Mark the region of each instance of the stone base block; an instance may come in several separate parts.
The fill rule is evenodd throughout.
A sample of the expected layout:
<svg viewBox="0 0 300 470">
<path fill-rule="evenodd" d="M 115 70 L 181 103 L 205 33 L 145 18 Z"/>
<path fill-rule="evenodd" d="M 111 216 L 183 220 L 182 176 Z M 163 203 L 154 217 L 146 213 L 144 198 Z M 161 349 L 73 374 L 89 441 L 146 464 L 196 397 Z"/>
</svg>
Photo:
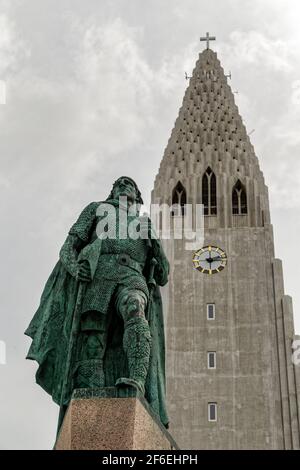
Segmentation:
<svg viewBox="0 0 300 470">
<path fill-rule="evenodd" d="M 169 450 L 178 449 L 177 445 L 165 428 L 155 416 L 145 399 L 132 387 L 117 388 L 110 387 L 97 389 L 78 389 L 73 392 L 72 398 L 60 430 L 55 446 L 55 450 Z"/>
</svg>

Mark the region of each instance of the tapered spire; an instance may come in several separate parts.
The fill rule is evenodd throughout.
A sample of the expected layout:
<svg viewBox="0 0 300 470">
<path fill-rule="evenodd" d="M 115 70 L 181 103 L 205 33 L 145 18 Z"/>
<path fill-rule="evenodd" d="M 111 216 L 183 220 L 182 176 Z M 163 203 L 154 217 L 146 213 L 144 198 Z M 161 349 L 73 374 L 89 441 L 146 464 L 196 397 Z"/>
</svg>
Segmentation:
<svg viewBox="0 0 300 470">
<path fill-rule="evenodd" d="M 265 186 L 263 174 L 260 170 L 258 160 L 235 101 L 235 96 L 229 84 L 230 74 L 226 75 L 215 52 L 207 47 L 199 56 L 191 77 L 186 77 L 189 81 L 180 110 L 162 159 L 159 172 L 156 177 L 153 198 L 168 201 L 173 188 L 166 189 L 166 180 L 174 187 L 179 180 L 183 182 L 188 193 L 189 202 L 202 202 L 198 192 L 202 191 L 200 181 L 206 169 L 210 167 L 217 176 L 220 195 L 221 178 L 226 177 L 221 186 L 228 185 L 227 193 L 219 203 L 223 205 L 223 209 L 220 213 L 222 220 L 221 224 L 227 225 L 232 223 L 227 216 L 230 210 L 232 191 L 233 186 L 239 179 L 253 197 L 258 197 L 258 193 L 264 197 L 261 203 L 265 211 L 269 212 L 267 190 Z M 260 224 L 261 215 L 257 213 L 252 221 L 246 222 L 252 225 Z M 207 41 L 213 40 L 208 33 Z"/>
<path fill-rule="evenodd" d="M 232 169 L 236 167 L 248 167 L 249 163 L 257 164 L 257 160 L 235 101 L 234 95 L 228 83 L 228 78 L 225 74 L 215 52 L 210 49 L 205 49 L 200 55 L 189 82 L 177 120 L 167 147 L 165 151 L 165 158 L 173 160 L 175 165 L 180 166 L 182 161 L 194 158 L 196 163 L 207 159 L 208 155 L 216 163 L 223 163 L 226 167 L 230 161 Z"/>
</svg>

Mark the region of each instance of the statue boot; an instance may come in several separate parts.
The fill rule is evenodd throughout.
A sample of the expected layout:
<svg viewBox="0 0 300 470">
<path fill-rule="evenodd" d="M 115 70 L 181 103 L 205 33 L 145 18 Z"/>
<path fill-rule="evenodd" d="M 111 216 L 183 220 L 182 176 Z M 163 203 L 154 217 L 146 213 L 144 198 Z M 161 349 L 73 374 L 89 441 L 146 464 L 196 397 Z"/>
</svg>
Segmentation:
<svg viewBox="0 0 300 470">
<path fill-rule="evenodd" d="M 122 377 L 117 380 L 116 386 L 129 385 L 135 387 L 143 396 L 145 393 L 145 384 L 149 367 L 151 348 L 151 335 L 149 325 L 145 316 L 145 310 L 147 303 L 147 298 L 145 294 L 138 289 L 132 289 L 128 287 L 121 287 L 117 294 L 116 301 L 117 310 L 124 320 L 123 348 L 127 358 L 129 377 Z"/>
<path fill-rule="evenodd" d="M 104 387 L 105 383 L 104 378 L 103 361 L 98 359 L 88 359 L 86 360 L 82 360 L 77 363 L 77 369 L 76 373 L 75 384 L 76 388 L 93 388 Z"/>
</svg>

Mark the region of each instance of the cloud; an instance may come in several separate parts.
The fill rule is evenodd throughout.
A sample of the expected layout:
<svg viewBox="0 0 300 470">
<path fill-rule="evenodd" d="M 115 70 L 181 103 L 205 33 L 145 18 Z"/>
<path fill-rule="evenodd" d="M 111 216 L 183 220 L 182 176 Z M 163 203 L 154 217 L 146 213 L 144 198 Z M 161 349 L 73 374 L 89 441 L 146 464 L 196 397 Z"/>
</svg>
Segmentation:
<svg viewBox="0 0 300 470">
<path fill-rule="evenodd" d="M 0 14 L 0 77 L 2 78 L 12 73 L 24 56 L 29 56 L 30 52 L 29 48 L 25 44 L 25 42 L 20 39 L 17 34 L 14 22 L 5 14 Z"/>
<path fill-rule="evenodd" d="M 283 105 L 278 107 L 276 122 L 268 130 L 268 122 L 266 125 L 267 132 L 262 140 L 266 155 L 268 156 L 269 164 L 267 168 L 268 182 L 270 189 L 272 204 L 274 208 L 289 209 L 293 209 L 298 212 L 300 208 L 300 187 L 299 183 L 300 177 L 300 160 L 296 157 L 299 153 L 300 143 L 299 125 L 300 121 L 300 80 L 285 83 L 286 93 L 286 99 Z"/>
<path fill-rule="evenodd" d="M 292 83 L 292 95 L 291 100 L 293 105 L 295 106 L 299 106 L 300 104 L 300 79 L 296 80 Z"/>
<path fill-rule="evenodd" d="M 270 68 L 276 71 L 290 72 L 292 68 L 291 60 L 294 54 L 292 52 L 287 41 L 279 39 L 275 39 L 259 31 L 245 31 L 235 30 L 230 33 L 229 38 L 231 42 L 221 46 L 224 52 L 229 54 L 234 61 L 237 60 L 240 64 L 244 64 L 248 66 L 254 65 L 257 66 L 263 66 L 263 68 Z"/>
<path fill-rule="evenodd" d="M 274 21 L 272 27 L 263 32 L 258 30 L 233 30 L 230 34 L 230 43 L 220 45 L 222 63 L 229 63 L 233 72 L 232 87 L 239 92 L 236 96 L 236 101 L 249 133 L 254 128 L 255 132 L 251 137 L 269 188 L 272 207 L 283 210 L 300 208 L 300 191 L 298 182 L 300 178 L 300 166 L 294 156 L 299 152 L 300 140 L 299 130 L 300 114 L 300 60 L 296 53 L 294 36 L 281 35 L 278 39 L 271 30 L 276 30 Z M 255 5 L 257 16 L 262 14 L 259 6 Z M 277 3 L 275 7 L 278 11 L 282 4 Z"/>
<path fill-rule="evenodd" d="M 83 33 L 83 39 L 79 50 L 77 62 L 77 79 L 82 85 L 82 96 L 86 111 L 85 120 L 86 126 L 94 129 L 95 123 L 105 135 L 102 144 L 106 146 L 105 151 L 111 153 L 118 153 L 123 149 L 139 143 L 145 129 L 151 122 L 153 115 L 153 107 L 152 98 L 154 83 L 154 73 L 147 64 L 137 44 L 137 37 L 141 32 L 136 28 L 131 28 L 119 18 L 103 26 L 91 25 L 84 31 L 84 23 L 77 26 Z"/>
<path fill-rule="evenodd" d="M 8 189 L 11 185 L 11 184 L 8 178 L 7 178 L 0 174 L 0 188 L 3 189 Z"/>
</svg>

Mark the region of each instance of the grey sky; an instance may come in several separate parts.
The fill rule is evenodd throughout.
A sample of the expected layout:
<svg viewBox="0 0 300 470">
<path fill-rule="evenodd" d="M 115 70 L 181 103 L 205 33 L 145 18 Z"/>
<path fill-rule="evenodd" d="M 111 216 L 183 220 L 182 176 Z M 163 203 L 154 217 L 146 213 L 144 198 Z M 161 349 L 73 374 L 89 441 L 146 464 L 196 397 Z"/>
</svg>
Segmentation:
<svg viewBox="0 0 300 470">
<path fill-rule="evenodd" d="M 100 200 L 108 195 L 112 181 L 122 174 L 132 176 L 138 183 L 148 204 L 152 184 L 180 106 L 187 83 L 184 79 L 184 71 L 191 72 L 203 44 L 199 43 L 199 37 L 209 31 L 218 37 L 213 45 L 225 70 L 232 72 L 232 87 L 248 131 L 255 130 L 251 137 L 270 191 L 271 211 L 275 231 L 276 253 L 284 262 L 286 292 L 293 296 L 297 329 L 300 333 L 300 293 L 298 285 L 300 265 L 296 254 L 300 229 L 300 159 L 300 136 L 299 129 L 300 107 L 300 3 L 296 0 L 151 0 L 144 2 L 140 0 L 0 0 L 0 79 L 6 82 L 8 104 L 0 106 L 0 138 L 1 284 L 0 339 L 7 343 L 7 366 L 0 365 L 0 448 L 51 448 L 54 442 L 57 408 L 40 388 L 34 384 L 35 365 L 24 360 L 29 343 L 23 332 L 37 307 L 43 286 L 57 259 L 59 249 L 70 226 L 84 205 L 93 200 Z"/>
</svg>

